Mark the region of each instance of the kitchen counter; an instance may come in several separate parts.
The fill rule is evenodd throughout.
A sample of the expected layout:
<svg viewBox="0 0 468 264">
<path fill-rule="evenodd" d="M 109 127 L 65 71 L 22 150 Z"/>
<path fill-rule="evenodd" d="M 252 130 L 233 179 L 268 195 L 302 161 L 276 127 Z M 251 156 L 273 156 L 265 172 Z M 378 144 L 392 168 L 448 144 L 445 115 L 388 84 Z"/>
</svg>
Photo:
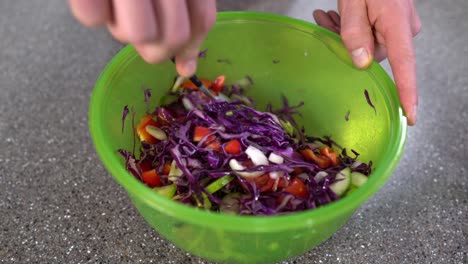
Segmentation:
<svg viewBox="0 0 468 264">
<path fill-rule="evenodd" d="M 200 263 L 207 262 L 178 249 L 161 237 L 138 214 L 124 191 L 104 169 L 94 150 L 88 130 L 87 119 L 89 98 L 98 75 L 109 60 L 122 46 L 111 38 L 104 29 L 87 29 L 78 24 L 70 15 L 65 1 L 0 1 L 0 263 L 83 263 L 87 262 Z M 326 242 L 305 254 L 286 263 L 467 263 L 468 241 L 468 159 L 467 155 L 468 119 L 468 35 L 465 31 L 468 27 L 468 0 L 454 0 L 449 3 L 435 0 L 416 1 L 423 23 L 423 32 L 415 39 L 420 93 L 418 126 L 410 128 L 405 153 L 393 176 L 378 193 L 361 207 L 344 227 Z M 333 1 L 320 0 L 312 1 L 286 1 L 223 1 L 219 3 L 220 9 L 239 9 L 275 12 L 309 20 L 311 11 L 317 6 L 333 8 Z"/>
</svg>

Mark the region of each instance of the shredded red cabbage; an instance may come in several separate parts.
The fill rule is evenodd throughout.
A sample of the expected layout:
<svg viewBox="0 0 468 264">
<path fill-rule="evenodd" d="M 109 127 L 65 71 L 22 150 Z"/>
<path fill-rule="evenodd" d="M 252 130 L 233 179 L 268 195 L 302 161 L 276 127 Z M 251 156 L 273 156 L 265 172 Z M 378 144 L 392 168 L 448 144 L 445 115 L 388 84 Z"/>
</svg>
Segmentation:
<svg viewBox="0 0 468 264">
<path fill-rule="evenodd" d="M 375 113 L 376 111 L 376 109 L 370 98 L 370 96 L 366 88 L 364 91 L 364 92 L 366 100 L 370 107 L 371 106 L 374 110 Z"/>
</svg>

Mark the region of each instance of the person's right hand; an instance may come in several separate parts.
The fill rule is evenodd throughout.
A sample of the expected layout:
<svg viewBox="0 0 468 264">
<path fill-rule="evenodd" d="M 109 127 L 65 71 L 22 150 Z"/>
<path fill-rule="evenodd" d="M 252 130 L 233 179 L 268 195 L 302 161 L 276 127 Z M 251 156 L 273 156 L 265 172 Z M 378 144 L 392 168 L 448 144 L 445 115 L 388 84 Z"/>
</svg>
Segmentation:
<svg viewBox="0 0 468 264">
<path fill-rule="evenodd" d="M 176 55 L 177 70 L 181 76 L 188 77 L 195 73 L 200 46 L 216 19 L 216 0 L 84 0 L 69 0 L 70 7 L 75 17 L 83 24 L 87 26 L 95 26 L 106 25 L 113 36 L 121 42 L 133 44 L 144 60 L 150 63 L 160 63 Z"/>
<path fill-rule="evenodd" d="M 387 56 L 393 72 L 401 103 L 405 111 L 409 125 L 414 125 L 416 121 L 418 98 L 416 74 L 416 61 L 413 43 L 413 39 L 421 29 L 421 21 L 415 8 L 413 0 L 338 0 L 339 15 L 336 11 L 325 12 L 321 10 L 314 11 L 314 18 L 318 24 L 341 35 L 344 43 L 357 67 L 362 68 L 369 67 L 374 58 L 379 61 L 384 60 Z"/>
</svg>

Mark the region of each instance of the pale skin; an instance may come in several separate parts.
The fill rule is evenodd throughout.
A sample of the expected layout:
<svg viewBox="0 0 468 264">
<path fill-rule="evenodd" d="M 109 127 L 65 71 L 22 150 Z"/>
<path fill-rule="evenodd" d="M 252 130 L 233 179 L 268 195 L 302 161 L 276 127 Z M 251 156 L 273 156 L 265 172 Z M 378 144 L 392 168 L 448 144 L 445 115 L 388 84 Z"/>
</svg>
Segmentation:
<svg viewBox="0 0 468 264">
<path fill-rule="evenodd" d="M 204 39 L 216 20 L 216 0 L 68 0 L 73 14 L 81 23 L 87 26 L 106 26 L 114 37 L 121 42 L 133 44 L 143 59 L 150 63 L 160 63 L 174 56 L 176 57 L 176 67 L 180 75 L 187 77 L 195 74 L 199 49 Z M 413 37 L 417 35 L 421 28 L 421 22 L 412 0 L 338 0 L 338 12 L 332 11 L 315 10 L 313 16 L 317 24 L 341 35 L 355 65 L 359 68 L 367 68 L 373 60 L 381 61 L 388 57 L 398 90 L 400 100 L 405 111 L 409 125 L 415 125 L 418 100 L 417 89 L 415 55 L 413 45 Z"/>
</svg>

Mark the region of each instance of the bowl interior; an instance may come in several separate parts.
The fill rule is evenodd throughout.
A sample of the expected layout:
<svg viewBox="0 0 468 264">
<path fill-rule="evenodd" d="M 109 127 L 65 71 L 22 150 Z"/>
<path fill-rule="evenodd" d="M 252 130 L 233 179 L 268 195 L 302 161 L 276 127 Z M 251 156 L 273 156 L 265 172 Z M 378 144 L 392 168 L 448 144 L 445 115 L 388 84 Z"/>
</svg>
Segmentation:
<svg viewBox="0 0 468 264">
<path fill-rule="evenodd" d="M 211 225 L 233 230 L 263 232 L 276 229 L 305 228 L 314 224 L 303 220 L 324 221 L 346 215 L 379 189 L 392 172 L 401 156 L 406 135 L 406 121 L 399 104 L 394 84 L 382 68 L 375 62 L 367 71 L 354 68 L 338 36 L 306 22 L 269 14 L 231 12 L 219 15 L 217 23 L 203 45 L 203 49 L 208 49 L 207 56 L 199 61 L 198 76 L 212 78 L 225 73 L 228 82 L 237 80 L 247 75 L 252 77 L 254 84 L 249 93 L 256 101 L 262 110 L 269 101 L 275 106 L 280 106 L 281 95 L 286 95 L 291 105 L 305 102 L 301 110 L 303 117 L 297 120 L 306 127 L 307 134 L 318 136 L 330 136 L 340 144 L 361 153 L 361 161 L 374 161 L 375 169 L 368 182 L 361 188 L 342 200 L 319 209 L 291 215 L 266 218 L 230 216 L 205 212 L 167 200 L 155 194 L 125 171 L 123 160 L 116 151 L 120 148 L 133 149 L 134 139 L 130 114 L 125 123 L 124 134 L 121 127 L 122 109 L 127 104 L 135 113 L 135 123 L 145 113 L 147 106 L 144 101 L 143 88 L 152 88 L 151 110 L 155 107 L 173 81 L 176 73 L 172 63 L 149 65 L 140 58 L 131 46 L 124 48 L 108 65 L 100 77 L 93 93 L 90 108 L 90 129 L 98 154 L 111 173 L 131 195 L 143 201 L 151 208 L 198 225 L 202 218 L 205 225 Z M 364 90 L 368 91 L 376 110 L 367 105 Z M 349 111 L 349 121 L 344 120 Z"/>
</svg>

